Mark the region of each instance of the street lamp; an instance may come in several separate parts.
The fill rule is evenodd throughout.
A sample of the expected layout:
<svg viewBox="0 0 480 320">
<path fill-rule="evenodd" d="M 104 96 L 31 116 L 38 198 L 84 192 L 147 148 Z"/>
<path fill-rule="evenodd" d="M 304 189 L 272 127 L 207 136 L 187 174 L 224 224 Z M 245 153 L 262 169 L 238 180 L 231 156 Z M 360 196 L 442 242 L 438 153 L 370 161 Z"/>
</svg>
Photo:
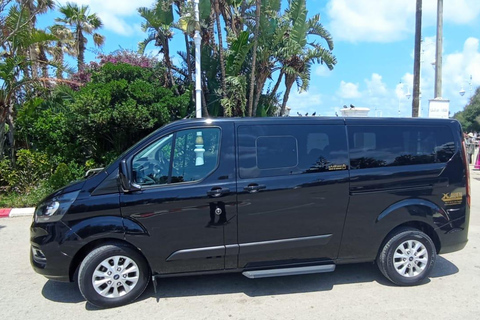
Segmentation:
<svg viewBox="0 0 480 320">
<path fill-rule="evenodd" d="M 405 95 L 407 99 L 410 99 L 411 95 L 408 85 L 407 87 L 407 93 Z"/>
<path fill-rule="evenodd" d="M 202 90 L 201 87 L 201 54 L 200 50 L 201 42 L 201 36 L 199 30 L 196 28 L 194 36 L 195 50 L 195 102 L 196 118 L 202 118 L 201 101 Z M 194 0 L 194 6 L 195 20 L 198 25 L 200 20 L 199 17 L 199 0 Z"/>
<path fill-rule="evenodd" d="M 468 85 L 469 89 L 469 93 L 471 93 L 472 89 L 472 76 L 471 74 L 469 80 Z M 460 96 L 464 96 L 466 92 L 464 88 L 463 89 L 463 85 L 462 83 L 462 87 L 460 91 L 459 92 Z"/>
</svg>

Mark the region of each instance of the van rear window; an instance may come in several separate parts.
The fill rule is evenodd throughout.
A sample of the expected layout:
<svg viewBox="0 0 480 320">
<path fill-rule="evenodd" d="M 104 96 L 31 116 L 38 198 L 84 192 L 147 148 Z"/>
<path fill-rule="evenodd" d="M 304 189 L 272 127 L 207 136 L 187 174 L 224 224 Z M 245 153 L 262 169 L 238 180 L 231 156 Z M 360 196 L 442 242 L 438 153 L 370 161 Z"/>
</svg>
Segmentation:
<svg viewBox="0 0 480 320">
<path fill-rule="evenodd" d="M 420 164 L 443 163 L 448 161 L 454 154 L 456 150 L 452 132 L 448 127 L 423 127 L 401 126 L 350 126 L 348 129 L 350 152 L 350 161 L 351 169 L 358 169 L 391 166 L 413 165 Z"/>
</svg>

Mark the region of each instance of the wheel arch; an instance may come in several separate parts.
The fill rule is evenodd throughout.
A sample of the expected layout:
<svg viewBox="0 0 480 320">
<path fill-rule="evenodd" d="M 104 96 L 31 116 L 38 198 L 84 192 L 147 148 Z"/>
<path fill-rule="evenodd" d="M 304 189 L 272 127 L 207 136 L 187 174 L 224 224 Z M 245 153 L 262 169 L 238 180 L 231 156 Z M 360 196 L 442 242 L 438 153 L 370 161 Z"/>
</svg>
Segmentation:
<svg viewBox="0 0 480 320">
<path fill-rule="evenodd" d="M 418 230 L 424 233 L 429 236 L 432 240 L 435 246 L 435 250 L 438 255 L 441 248 L 441 244 L 440 239 L 434 228 L 426 222 L 418 221 L 408 221 L 397 226 L 390 231 L 384 238 L 379 247 L 377 251 L 377 259 L 381 252 L 383 247 L 394 234 L 398 233 L 398 230 L 405 228 L 413 228 Z"/>
<path fill-rule="evenodd" d="M 437 254 L 440 250 L 442 245 L 439 236 L 435 230 L 443 225 L 447 224 L 450 220 L 449 216 L 444 210 L 434 203 L 423 199 L 415 198 L 413 199 L 406 199 L 393 204 L 384 210 L 377 218 L 375 223 L 381 227 L 385 233 L 382 241 L 377 251 L 377 254 L 392 235 L 397 232 L 399 228 L 408 227 L 414 228 L 423 232 L 429 236 L 434 243 Z"/>
<path fill-rule="evenodd" d="M 128 247 L 134 250 L 140 254 L 145 260 L 149 269 L 152 270 L 150 264 L 150 263 L 142 251 L 135 246 L 128 242 L 128 241 L 116 238 L 100 238 L 102 239 L 97 239 L 90 242 L 86 244 L 79 250 L 77 252 L 74 256 L 70 264 L 69 271 L 69 275 L 70 281 L 74 281 L 76 273 L 77 273 L 81 263 L 88 254 L 95 249 L 105 245 L 114 244 L 120 244 Z"/>
</svg>

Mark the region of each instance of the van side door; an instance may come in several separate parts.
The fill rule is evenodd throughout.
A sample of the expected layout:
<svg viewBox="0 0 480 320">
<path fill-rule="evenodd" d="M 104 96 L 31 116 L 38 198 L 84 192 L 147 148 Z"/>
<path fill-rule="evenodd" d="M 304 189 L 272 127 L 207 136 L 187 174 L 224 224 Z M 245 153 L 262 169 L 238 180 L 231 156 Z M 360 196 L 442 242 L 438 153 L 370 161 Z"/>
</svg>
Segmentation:
<svg viewBox="0 0 480 320">
<path fill-rule="evenodd" d="M 244 268 L 293 264 L 335 259 L 338 253 L 343 225 L 348 203 L 348 191 L 349 179 L 346 134 L 345 126 L 341 119 L 330 121 L 308 120 L 304 122 L 275 122 L 237 123 L 238 165 L 238 219 L 239 267 Z"/>
<path fill-rule="evenodd" d="M 133 182 L 141 186 L 141 191 L 122 193 L 120 198 L 122 214 L 126 219 L 142 226 L 144 231 L 127 232 L 126 240 L 137 246 L 147 257 L 154 272 L 158 274 L 219 270 L 224 270 L 226 253 L 224 233 L 224 226 L 236 218 L 236 186 L 234 174 L 233 123 L 207 124 L 200 121 L 198 125 L 185 126 L 163 135 L 132 155 L 127 160 L 131 169 Z"/>
</svg>

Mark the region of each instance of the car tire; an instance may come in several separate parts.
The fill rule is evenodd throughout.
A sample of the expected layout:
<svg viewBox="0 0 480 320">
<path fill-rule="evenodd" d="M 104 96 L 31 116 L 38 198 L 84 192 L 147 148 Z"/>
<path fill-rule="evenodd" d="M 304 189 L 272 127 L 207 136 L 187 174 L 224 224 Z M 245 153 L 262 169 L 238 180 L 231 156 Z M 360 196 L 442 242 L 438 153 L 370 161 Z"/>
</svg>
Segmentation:
<svg viewBox="0 0 480 320">
<path fill-rule="evenodd" d="M 97 248 L 92 251 L 85 257 L 80 266 L 78 274 L 78 285 L 81 293 L 86 300 L 96 306 L 103 308 L 115 307 L 127 304 L 134 301 L 143 293 L 149 282 L 150 276 L 150 270 L 144 257 L 135 250 L 124 244 L 108 244 Z"/>
<path fill-rule="evenodd" d="M 430 273 L 434 265 L 436 258 L 436 249 L 434 244 L 430 237 L 426 234 L 417 229 L 411 228 L 400 228 L 387 239 L 380 251 L 377 260 L 377 264 L 380 270 L 385 277 L 395 284 L 403 286 L 411 286 L 420 284 Z"/>
</svg>

